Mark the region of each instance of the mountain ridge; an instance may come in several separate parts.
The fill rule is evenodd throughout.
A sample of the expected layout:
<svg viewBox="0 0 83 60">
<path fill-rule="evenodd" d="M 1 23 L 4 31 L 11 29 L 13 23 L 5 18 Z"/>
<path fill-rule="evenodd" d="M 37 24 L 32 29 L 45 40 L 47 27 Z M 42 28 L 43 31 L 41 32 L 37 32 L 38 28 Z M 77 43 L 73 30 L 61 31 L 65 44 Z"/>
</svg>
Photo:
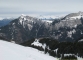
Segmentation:
<svg viewBox="0 0 83 60">
<path fill-rule="evenodd" d="M 61 18 L 57 19 L 56 19 L 50 22 L 44 21 L 35 17 L 28 16 L 24 15 L 22 15 L 16 19 L 12 21 L 7 25 L 0 28 L 0 37 L 3 37 L 8 39 L 8 41 L 15 41 L 17 43 L 21 43 L 34 38 L 39 38 L 50 37 L 58 40 L 59 41 L 69 41 L 73 42 L 78 39 L 83 35 L 82 32 L 83 34 L 83 17 L 81 17 L 78 19 L 69 19 L 71 18 L 67 19 L 65 17 L 60 19 Z M 73 13 L 69 14 L 69 15 L 73 15 L 71 14 Z M 78 14 L 77 12 L 76 14 Z"/>
</svg>

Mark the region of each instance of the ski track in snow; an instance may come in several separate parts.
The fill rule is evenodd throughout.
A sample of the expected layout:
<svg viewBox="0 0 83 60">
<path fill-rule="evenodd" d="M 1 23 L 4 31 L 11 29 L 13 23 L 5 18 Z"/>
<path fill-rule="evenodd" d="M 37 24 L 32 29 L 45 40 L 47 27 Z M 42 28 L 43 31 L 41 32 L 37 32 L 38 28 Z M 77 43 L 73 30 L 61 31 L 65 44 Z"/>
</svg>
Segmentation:
<svg viewBox="0 0 83 60">
<path fill-rule="evenodd" d="M 0 60 L 57 60 L 57 58 L 55 58 L 43 53 L 40 51 L 39 51 L 36 49 L 30 47 L 26 47 L 22 46 L 12 43 L 4 41 L 1 41 L 0 39 Z"/>
</svg>

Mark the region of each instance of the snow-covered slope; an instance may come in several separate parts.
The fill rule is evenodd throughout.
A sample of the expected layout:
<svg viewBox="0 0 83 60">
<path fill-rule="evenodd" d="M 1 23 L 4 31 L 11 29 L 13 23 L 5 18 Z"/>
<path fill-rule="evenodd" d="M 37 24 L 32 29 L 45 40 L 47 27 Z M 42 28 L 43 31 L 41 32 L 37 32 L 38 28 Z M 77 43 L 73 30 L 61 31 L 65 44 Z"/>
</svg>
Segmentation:
<svg viewBox="0 0 83 60">
<path fill-rule="evenodd" d="M 4 41 L 1 41 L 0 39 L 0 60 L 58 60 L 56 58 L 49 56 L 45 54 L 44 53 L 32 48 L 28 47 L 21 46 L 16 44 Z"/>
<path fill-rule="evenodd" d="M 54 57 L 56 56 L 57 58 L 62 58 L 60 60 L 65 60 L 65 59 L 62 59 L 66 57 L 70 57 L 70 58 L 67 59 L 72 59 L 73 60 L 73 59 L 76 59 L 76 60 L 83 60 L 83 57 L 82 57 L 83 55 L 80 54 L 83 53 L 82 49 L 83 50 L 82 47 L 83 47 L 83 42 L 80 41 L 80 42 L 78 41 L 78 42 L 73 42 L 72 44 L 71 42 L 59 42 L 60 41 L 54 40 L 52 38 L 40 38 L 40 39 L 36 39 L 31 41 L 27 41 L 27 42 L 25 42 L 22 44 L 23 46 L 32 46 L 34 48 L 38 49 L 38 50 L 43 51 L 45 52 L 45 54 L 48 54 Z M 63 57 L 62 57 L 62 53 L 63 53 Z M 73 56 L 71 57 L 71 56 Z M 79 46 L 80 46 L 80 47 Z M 60 54 L 60 55 L 59 54 Z M 58 55 L 59 55 L 59 56 Z M 73 57 L 73 58 L 72 58 Z"/>
</svg>

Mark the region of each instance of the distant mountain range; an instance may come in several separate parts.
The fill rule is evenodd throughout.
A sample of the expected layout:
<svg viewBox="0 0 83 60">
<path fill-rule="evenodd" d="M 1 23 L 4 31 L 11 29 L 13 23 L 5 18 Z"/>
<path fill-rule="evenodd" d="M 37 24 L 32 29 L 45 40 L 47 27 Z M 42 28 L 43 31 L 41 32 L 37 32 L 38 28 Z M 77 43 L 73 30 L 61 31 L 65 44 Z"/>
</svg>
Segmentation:
<svg viewBox="0 0 83 60">
<path fill-rule="evenodd" d="M 42 20 L 51 20 L 56 19 L 61 17 L 57 16 L 51 15 L 42 16 L 44 15 L 40 15 L 36 17 Z"/>
<path fill-rule="evenodd" d="M 13 18 L 0 18 L 0 27 L 7 25 L 9 23 L 11 23 L 9 22 L 15 19 Z"/>
<path fill-rule="evenodd" d="M 79 12 L 77 13 L 71 13 L 62 18 L 59 18 L 51 20 L 43 20 L 36 17 L 26 16 L 27 15 L 22 15 L 16 19 L 15 19 L 6 25 L 1 27 L 0 30 L 0 37 L 2 37 L 6 39 L 8 41 L 15 41 L 17 43 L 21 43 L 29 40 L 35 38 L 42 38 L 47 37 L 55 39 L 61 42 L 62 41 L 68 41 L 73 42 L 83 36 L 83 12 Z"/>
</svg>

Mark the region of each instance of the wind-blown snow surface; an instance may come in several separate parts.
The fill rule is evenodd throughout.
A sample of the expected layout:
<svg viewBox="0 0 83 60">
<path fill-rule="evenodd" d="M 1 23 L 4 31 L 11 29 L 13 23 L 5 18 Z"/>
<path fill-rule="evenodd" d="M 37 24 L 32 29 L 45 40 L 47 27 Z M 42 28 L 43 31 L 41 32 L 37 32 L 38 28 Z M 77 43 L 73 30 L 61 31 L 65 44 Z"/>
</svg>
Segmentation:
<svg viewBox="0 0 83 60">
<path fill-rule="evenodd" d="M 47 55 L 42 52 L 39 51 L 35 49 L 30 47 L 26 47 L 22 46 L 12 43 L 0 40 L 0 60 L 58 60 L 55 58 Z"/>
</svg>

